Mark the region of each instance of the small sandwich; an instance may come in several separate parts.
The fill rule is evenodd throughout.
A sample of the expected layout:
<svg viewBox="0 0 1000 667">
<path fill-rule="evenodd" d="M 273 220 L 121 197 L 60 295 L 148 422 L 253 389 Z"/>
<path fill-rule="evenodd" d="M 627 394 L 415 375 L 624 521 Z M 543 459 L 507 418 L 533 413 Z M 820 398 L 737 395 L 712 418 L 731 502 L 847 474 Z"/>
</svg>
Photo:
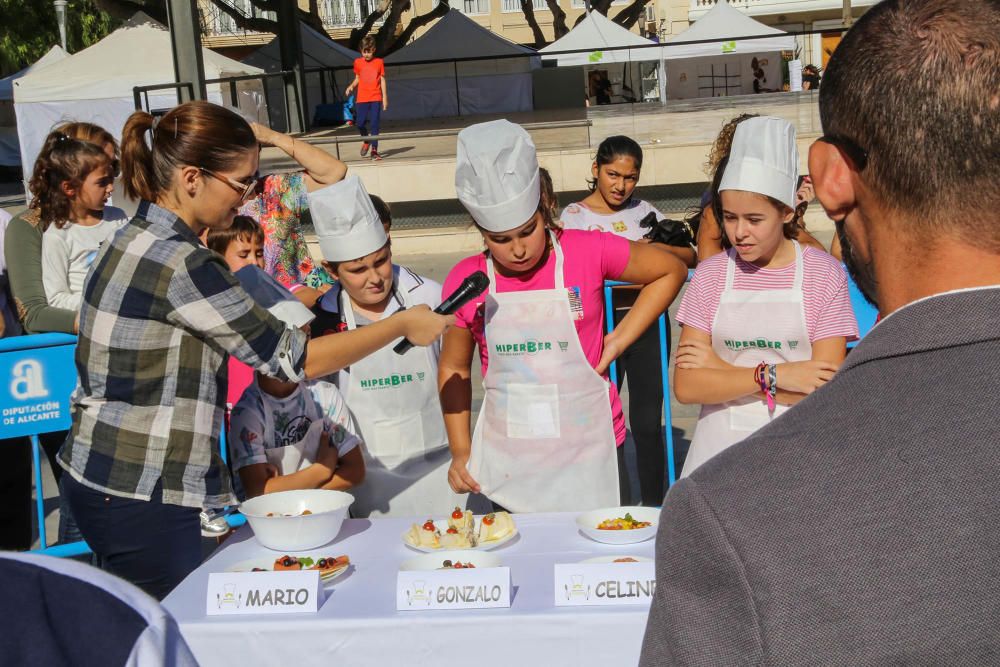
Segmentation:
<svg viewBox="0 0 1000 667">
<path fill-rule="evenodd" d="M 441 545 L 441 536 L 432 519 L 428 519 L 421 527 L 416 524 L 412 524 L 411 528 L 406 535 L 406 542 L 412 546 L 438 549 Z"/>
<path fill-rule="evenodd" d="M 445 533 L 441 536 L 441 546 L 447 549 L 467 549 L 475 547 L 477 543 L 476 535 L 471 529 L 461 530 L 455 527 L 449 527 Z"/>
<path fill-rule="evenodd" d="M 481 520 L 478 538 L 478 542 L 486 542 L 499 540 L 515 532 L 516 530 L 513 520 L 508 512 L 502 511 L 485 515 Z"/>
<path fill-rule="evenodd" d="M 284 571 L 301 570 L 303 567 L 301 562 L 295 557 L 286 555 L 276 559 L 273 568 L 276 571 Z"/>
<path fill-rule="evenodd" d="M 346 555 L 335 557 L 325 557 L 318 559 L 314 566 L 308 568 L 311 570 L 320 570 L 321 576 L 347 567 L 350 563 L 349 557 Z"/>
<path fill-rule="evenodd" d="M 473 515 L 472 511 L 467 510 L 463 512 L 459 507 L 455 507 L 447 521 L 449 528 L 454 528 L 460 531 L 473 531 L 475 527 Z"/>
</svg>

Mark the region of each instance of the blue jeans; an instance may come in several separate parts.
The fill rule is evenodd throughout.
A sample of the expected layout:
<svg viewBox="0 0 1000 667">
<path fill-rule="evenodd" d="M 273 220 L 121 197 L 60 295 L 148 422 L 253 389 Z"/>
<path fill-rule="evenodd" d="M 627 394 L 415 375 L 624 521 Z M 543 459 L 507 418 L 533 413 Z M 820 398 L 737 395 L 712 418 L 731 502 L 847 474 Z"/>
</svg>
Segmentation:
<svg viewBox="0 0 1000 667">
<path fill-rule="evenodd" d="M 360 132 L 361 136 L 378 135 L 379 133 L 380 117 L 382 109 L 382 101 L 358 103 L 355 106 L 355 122 Z M 378 145 L 378 140 L 370 142 L 372 149 L 377 151 Z"/>
<path fill-rule="evenodd" d="M 82 534 L 105 570 L 134 584 L 156 598 L 161 600 L 191 572 L 199 566 L 201 561 L 200 509 L 167 504 L 162 502 L 162 484 L 158 482 L 149 501 L 138 500 L 113 496 L 85 486 L 66 473 L 62 481 L 63 490 Z"/>
</svg>

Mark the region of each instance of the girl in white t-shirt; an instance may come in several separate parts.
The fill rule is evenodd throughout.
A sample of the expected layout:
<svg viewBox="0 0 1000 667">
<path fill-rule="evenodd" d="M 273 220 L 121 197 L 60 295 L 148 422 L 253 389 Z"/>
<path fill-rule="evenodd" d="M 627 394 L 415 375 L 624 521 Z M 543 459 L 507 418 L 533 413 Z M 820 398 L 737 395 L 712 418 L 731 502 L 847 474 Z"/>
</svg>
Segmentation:
<svg viewBox="0 0 1000 667">
<path fill-rule="evenodd" d="M 648 230 L 639 223 L 652 212 L 659 221 L 665 217 L 650 203 L 633 196 L 640 177 L 643 159 L 642 148 L 628 136 L 611 136 L 601 143 L 592 167 L 591 194 L 580 202 L 568 206 L 562 211 L 561 222 L 564 228 L 609 232 L 632 241 L 642 242 Z M 665 494 L 665 448 L 662 429 L 663 397 L 658 325 L 655 321 L 617 360 L 617 381 L 619 388 L 627 376 L 629 392 L 629 427 L 635 440 L 642 505 L 659 506 Z M 616 288 L 613 295 L 615 326 L 619 323 L 634 303 L 637 291 L 630 288 Z M 666 247 L 689 267 L 695 266 L 696 254 L 692 247 Z"/>
<path fill-rule="evenodd" d="M 123 210 L 105 205 L 114 188 L 114 168 L 108 155 L 97 145 L 77 140 L 55 131 L 48 136 L 36 166 L 31 190 L 38 203 L 37 207 L 43 224 L 48 226 L 42 241 L 42 282 L 50 306 L 74 310 L 80 307 L 85 279 L 102 243 L 128 222 Z"/>
</svg>

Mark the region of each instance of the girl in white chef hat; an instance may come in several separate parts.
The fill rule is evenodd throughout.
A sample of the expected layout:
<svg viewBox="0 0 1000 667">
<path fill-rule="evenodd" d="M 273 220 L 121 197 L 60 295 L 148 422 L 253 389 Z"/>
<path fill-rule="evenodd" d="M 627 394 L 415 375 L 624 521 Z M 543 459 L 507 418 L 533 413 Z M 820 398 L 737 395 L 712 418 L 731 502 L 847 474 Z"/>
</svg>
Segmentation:
<svg viewBox="0 0 1000 667">
<path fill-rule="evenodd" d="M 720 164 L 713 199 L 719 202 L 717 216 L 722 220 L 724 252 L 700 262 L 676 315 L 683 327 L 676 358 L 675 393 L 681 403 L 702 403 L 701 413 L 682 473 L 684 477 L 710 458 L 757 430 L 830 379 L 846 356 L 846 342 L 857 338 L 858 331 L 849 300 L 846 276 L 840 264 L 820 249 L 801 246 L 794 238 L 798 158 L 794 127 L 782 119 L 754 116 L 737 125 L 730 153 Z"/>
<path fill-rule="evenodd" d="M 518 512 L 592 509 L 616 505 L 628 494 L 621 449 L 626 433 L 620 400 L 605 376 L 609 365 L 672 302 L 686 277 L 686 268 L 675 256 L 652 245 L 634 243 L 610 234 L 578 230 L 560 231 L 553 223 L 549 208 L 540 202 L 538 164 L 532 139 L 521 127 L 501 120 L 468 127 L 459 134 L 456 173 L 456 193 L 483 235 L 487 252 L 461 260 L 446 277 L 443 292 L 449 295 L 469 274 L 483 270 L 491 279 L 488 291 L 456 312 L 456 323 L 444 337 L 438 380 L 452 456 L 448 479 L 455 492 L 482 492 L 496 505 Z M 613 332 L 604 337 L 603 280 L 612 279 L 644 285 L 631 312 Z M 477 345 L 484 374 L 485 397 L 474 432 L 470 432 L 471 387 L 470 368 Z"/>
</svg>

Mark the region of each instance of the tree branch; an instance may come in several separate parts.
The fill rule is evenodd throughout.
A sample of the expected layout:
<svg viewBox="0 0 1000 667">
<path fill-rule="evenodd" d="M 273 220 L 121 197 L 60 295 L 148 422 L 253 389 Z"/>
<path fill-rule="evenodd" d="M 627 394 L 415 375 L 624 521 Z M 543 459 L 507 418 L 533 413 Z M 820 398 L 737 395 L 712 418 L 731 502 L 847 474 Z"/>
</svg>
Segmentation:
<svg viewBox="0 0 1000 667">
<path fill-rule="evenodd" d="M 553 17 L 554 37 L 555 41 L 559 39 L 569 32 L 566 22 L 566 14 L 559 5 L 558 0 L 546 0 L 547 5 Z"/>
<path fill-rule="evenodd" d="M 440 0 L 438 4 L 430 11 L 413 18 L 402 32 L 385 51 L 385 55 L 395 52 L 405 46 L 416 30 L 438 18 L 442 17 L 451 10 L 449 0 Z"/>
<path fill-rule="evenodd" d="M 534 40 L 534 48 L 539 49 L 545 46 L 546 41 L 534 13 L 532 0 L 520 0 L 521 9 L 530 28 L 533 34 Z"/>
<path fill-rule="evenodd" d="M 137 12 L 142 11 L 155 20 L 165 25 L 168 23 L 165 3 L 161 1 L 155 4 L 149 4 L 132 0 L 94 0 L 95 6 L 118 20 L 128 20 Z"/>
<path fill-rule="evenodd" d="M 390 5 L 388 0 L 381 0 L 374 10 L 367 16 L 362 26 L 351 30 L 348 47 L 355 51 L 359 51 L 360 43 L 363 38 L 368 34 L 376 21 L 387 12 Z"/>
<path fill-rule="evenodd" d="M 625 8 L 620 11 L 613 19 L 614 22 L 628 29 L 634 26 L 639 19 L 643 16 L 645 7 L 651 0 L 633 0 L 633 2 Z"/>
<path fill-rule="evenodd" d="M 211 4 L 228 16 L 232 18 L 237 27 L 244 30 L 250 31 L 277 34 L 278 25 L 276 21 L 257 17 L 249 17 L 236 9 L 224 0 L 211 0 Z M 257 0 L 255 0 L 253 5 L 257 6 Z"/>
</svg>

